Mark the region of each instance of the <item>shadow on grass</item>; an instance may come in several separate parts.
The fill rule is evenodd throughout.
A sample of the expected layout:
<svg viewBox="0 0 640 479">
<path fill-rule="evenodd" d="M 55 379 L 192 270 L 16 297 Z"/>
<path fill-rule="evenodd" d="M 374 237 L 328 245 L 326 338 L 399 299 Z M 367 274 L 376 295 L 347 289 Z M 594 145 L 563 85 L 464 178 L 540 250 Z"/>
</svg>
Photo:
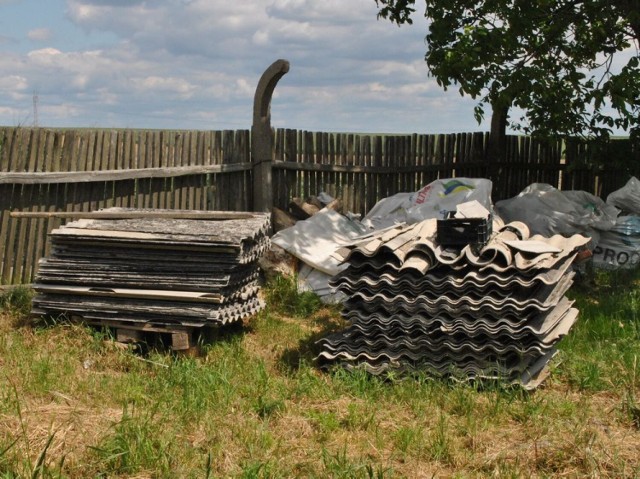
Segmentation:
<svg viewBox="0 0 640 479">
<path fill-rule="evenodd" d="M 577 269 L 571 292 L 587 296 L 592 295 L 600 295 L 614 293 L 623 293 L 635 290 L 640 287 L 640 268 L 611 270 L 595 269 L 592 264 L 586 263 Z"/>
<path fill-rule="evenodd" d="M 173 334 L 185 332 L 181 330 L 171 331 L 170 326 L 165 324 L 167 331 L 142 331 L 140 341 L 133 342 L 133 350 L 140 355 L 146 357 L 153 353 L 168 354 L 178 357 L 186 356 L 191 357 L 203 357 L 207 355 L 209 348 L 215 344 L 235 342 L 242 339 L 247 332 L 240 321 L 224 325 L 209 325 L 187 331 L 190 347 L 182 349 L 175 349 Z M 116 328 L 110 327 L 108 331 L 112 340 L 117 341 L 115 334 Z"/>
<path fill-rule="evenodd" d="M 280 364 L 287 372 L 296 372 L 302 364 L 313 364 L 316 358 L 320 352 L 320 348 L 317 343 L 321 339 L 332 333 L 342 330 L 347 326 L 347 322 L 340 317 L 335 308 L 327 308 L 329 309 L 319 311 L 309 319 L 312 326 L 310 334 L 299 340 L 296 347 L 285 349 L 278 359 Z"/>
</svg>

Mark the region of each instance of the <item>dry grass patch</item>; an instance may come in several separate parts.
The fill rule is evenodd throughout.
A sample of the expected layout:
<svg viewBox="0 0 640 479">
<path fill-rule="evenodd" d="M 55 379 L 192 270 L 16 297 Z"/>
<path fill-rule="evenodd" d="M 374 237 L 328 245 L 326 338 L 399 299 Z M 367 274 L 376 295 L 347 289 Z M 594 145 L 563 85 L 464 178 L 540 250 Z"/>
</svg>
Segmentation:
<svg viewBox="0 0 640 479">
<path fill-rule="evenodd" d="M 19 405 L 20 411 L 13 414 L 0 414 L 0 437 L 13 437 L 17 441 L 9 450 L 16 458 L 21 457 L 25 466 L 36 464 L 38 458 L 45 450 L 48 457 L 64 460 L 65 468 L 70 471 L 82 467 L 86 457 L 90 454 L 89 445 L 94 444 L 122 417 L 122 411 L 118 410 L 98 407 L 90 408 L 83 407 L 52 392 L 53 400 L 49 403 L 41 399 L 36 401 L 24 401 Z"/>
</svg>

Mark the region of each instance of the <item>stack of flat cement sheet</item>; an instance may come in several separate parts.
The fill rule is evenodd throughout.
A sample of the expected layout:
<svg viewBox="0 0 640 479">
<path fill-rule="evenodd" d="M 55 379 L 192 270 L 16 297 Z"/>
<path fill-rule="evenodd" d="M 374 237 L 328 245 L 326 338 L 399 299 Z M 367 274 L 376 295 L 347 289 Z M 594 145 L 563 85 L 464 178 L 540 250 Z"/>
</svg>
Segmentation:
<svg viewBox="0 0 640 479">
<path fill-rule="evenodd" d="M 436 240 L 436 220 L 427 220 L 414 225 L 393 227 L 375 233 L 339 250 L 336 255 L 349 266 L 332 279 L 332 285 L 347 296 L 342 314 L 351 323 L 346 329 L 321 339 L 318 361 L 323 367 L 338 363 L 349 368 L 362 367 L 375 374 L 392 369 L 408 370 L 421 369 L 436 375 L 468 380 L 487 378 L 534 388 L 544 379 L 548 364 L 556 351 L 556 344 L 569 330 L 576 320 L 578 312 L 564 295 L 572 284 L 573 276 L 570 266 L 579 251 L 589 240 L 582 236 L 546 238 L 531 235 L 523 223 L 494 224 L 494 234 L 488 243 L 479 250 L 471 246 L 455 249 L 443 249 Z"/>
<path fill-rule="evenodd" d="M 40 315 L 65 315 L 80 318 L 92 324 L 174 325 L 194 327 L 238 321 L 263 309 L 263 303 L 258 297 L 258 259 L 269 245 L 270 215 L 265 213 L 238 213 L 235 217 L 226 212 L 216 219 L 216 212 L 188 212 L 189 219 L 179 219 L 180 211 L 110 208 L 100 211 L 116 217 L 108 219 L 80 219 L 55 230 L 50 235 L 51 255 L 41 260 L 34 287 L 37 294 L 33 303 L 33 313 Z M 149 218 L 126 218 L 146 213 L 150 214 Z M 167 218 L 160 217 L 165 211 Z"/>
</svg>

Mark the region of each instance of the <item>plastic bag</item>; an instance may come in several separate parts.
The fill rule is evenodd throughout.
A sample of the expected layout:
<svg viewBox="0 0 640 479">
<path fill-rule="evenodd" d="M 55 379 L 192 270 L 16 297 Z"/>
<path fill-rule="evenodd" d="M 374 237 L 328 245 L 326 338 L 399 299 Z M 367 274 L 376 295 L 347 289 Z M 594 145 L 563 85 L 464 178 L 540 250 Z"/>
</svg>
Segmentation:
<svg viewBox="0 0 640 479">
<path fill-rule="evenodd" d="M 631 177 L 625 186 L 615 191 L 608 195 L 606 202 L 611 205 L 620 209 L 626 214 L 640 215 L 640 181 L 635 177 Z"/>
<path fill-rule="evenodd" d="M 492 184 L 489 179 L 450 178 L 435 180 L 414 193 L 400 193 L 381 200 L 372 208 L 362 221 L 365 226 L 374 229 L 381 229 L 399 223 L 415 223 L 431 218 L 443 219 L 448 211 L 455 211 L 458 204 L 476 200 L 488 210 L 492 210 L 491 196 Z"/>
<path fill-rule="evenodd" d="M 581 234 L 592 238 L 592 249 L 597 244 L 601 231 L 610 230 L 616 223 L 616 219 L 619 212 L 615 207 L 608 205 L 600 198 L 585 191 L 561 191 L 548 184 L 535 183 L 527 187 L 517 197 L 497 202 L 495 206 L 496 213 L 507 223 L 514 221 L 520 221 L 527 224 L 532 234 L 540 234 L 548 237 L 558 234 L 569 236 L 576 234 Z"/>
<path fill-rule="evenodd" d="M 593 263 L 595 267 L 606 269 L 616 269 L 621 268 L 626 269 L 638 267 L 640 264 L 640 217 L 636 216 L 621 216 L 612 230 L 601 233 L 600 240 L 593 253 Z"/>
<path fill-rule="evenodd" d="M 618 208 L 605 202 L 600 198 L 588 192 L 579 190 L 562 191 L 562 193 L 574 206 L 576 211 L 581 216 L 578 224 L 583 225 L 603 231 L 607 231 L 613 228 L 616 224 L 617 218 L 620 212 Z"/>
</svg>

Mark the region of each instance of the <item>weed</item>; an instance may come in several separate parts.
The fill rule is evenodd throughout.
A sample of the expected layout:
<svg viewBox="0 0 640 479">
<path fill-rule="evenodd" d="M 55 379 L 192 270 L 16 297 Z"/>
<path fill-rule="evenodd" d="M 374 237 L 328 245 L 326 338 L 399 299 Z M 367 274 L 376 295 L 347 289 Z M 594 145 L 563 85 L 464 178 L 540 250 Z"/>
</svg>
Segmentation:
<svg viewBox="0 0 640 479">
<path fill-rule="evenodd" d="M 62 477 L 62 470 L 66 456 L 63 454 L 60 458 L 57 466 L 50 466 L 47 460 L 47 455 L 50 448 L 56 435 L 56 431 L 49 432 L 45 442 L 37 456 L 35 462 L 32 460 L 31 445 L 28 433 L 29 425 L 24 417 L 23 410 L 16 387 L 12 383 L 12 391 L 15 398 L 15 411 L 19 421 L 19 430 L 15 432 L 15 438 L 6 446 L 0 446 L 0 473 L 6 473 L 5 477 L 30 477 L 34 479 L 41 477 L 55 478 Z M 13 449 L 20 449 L 14 452 L 16 457 L 22 457 L 20 461 L 12 461 L 9 456 Z M 12 462 L 15 464 L 16 469 L 11 470 L 11 466 Z M 18 448 L 19 443 L 22 443 L 22 448 Z"/>
<path fill-rule="evenodd" d="M 312 397 L 316 395 L 320 397 L 325 397 L 331 392 L 327 390 L 326 376 L 322 376 L 305 361 L 301 361 L 293 379 L 292 389 L 290 394 L 293 399 L 301 399 L 307 397 Z"/>
<path fill-rule="evenodd" d="M 271 461 L 264 462 L 258 461 L 252 461 L 243 466 L 240 477 L 243 479 L 262 479 L 283 477 L 277 471 L 277 466 Z"/>
<path fill-rule="evenodd" d="M 213 471 L 213 466 L 211 452 L 207 453 L 207 458 L 205 464 L 205 479 L 210 479 L 212 475 Z"/>
<path fill-rule="evenodd" d="M 366 473 L 365 477 L 368 479 L 384 479 L 384 477 L 393 477 L 393 469 L 389 467 L 384 467 L 381 465 L 374 466 L 370 464 L 365 464 L 365 473 Z"/>
<path fill-rule="evenodd" d="M 281 393 L 277 384 L 272 381 L 270 376 L 266 369 L 264 362 L 259 362 L 256 369 L 256 377 L 253 382 L 252 386 L 252 390 L 255 395 L 255 399 L 253 402 L 253 408 L 260 418 L 264 419 L 280 411 L 284 410 L 285 405 L 284 401 L 280 395 Z"/>
<path fill-rule="evenodd" d="M 403 426 L 397 429 L 394 440 L 395 447 L 405 456 L 409 455 L 424 442 L 423 431 L 421 427 Z"/>
<path fill-rule="evenodd" d="M 483 472 L 485 476 L 496 477 L 504 479 L 519 479 L 530 474 L 531 473 L 524 475 L 517 456 L 512 460 L 500 457 L 494 462 L 486 465 Z"/>
<path fill-rule="evenodd" d="M 171 471 L 172 462 L 170 448 L 173 438 L 168 436 L 161 421 L 157 420 L 156 416 L 159 405 L 156 403 L 150 410 L 140 413 L 133 407 L 125 407 L 121 420 L 114 424 L 112 434 L 104 439 L 99 445 L 92 448 L 104 466 L 103 473 L 126 474 L 136 473 L 143 470 L 154 470 L 166 475 Z"/>
<path fill-rule="evenodd" d="M 385 390 L 383 379 L 372 375 L 362 369 L 347 370 L 339 367 L 333 370 L 333 378 L 337 380 L 349 392 L 357 397 L 374 400 L 380 396 Z"/>
<path fill-rule="evenodd" d="M 346 415 L 341 422 L 343 426 L 350 430 L 368 430 L 371 426 L 375 424 L 375 412 L 374 408 L 367 404 L 352 403 L 347 405 Z"/>
<path fill-rule="evenodd" d="M 477 395 L 476 391 L 467 385 L 462 384 L 454 387 L 448 397 L 448 405 L 444 405 L 446 406 L 450 414 L 459 416 L 466 417 L 472 414 L 475 408 Z"/>
<path fill-rule="evenodd" d="M 623 409 L 628 415 L 632 423 L 636 429 L 640 430 L 640 404 L 632 394 L 626 394 L 623 405 Z"/>
<path fill-rule="evenodd" d="M 38 478 L 40 476 L 45 477 L 46 465 L 46 456 L 47 452 L 50 447 L 55 436 L 55 432 L 50 434 L 44 446 L 37 459 L 32 471 L 31 478 L 34 479 Z M 62 456 L 60 464 L 63 465 L 64 463 L 64 456 Z"/>
<path fill-rule="evenodd" d="M 264 419 L 275 414 L 276 413 L 285 409 L 285 404 L 283 400 L 279 398 L 272 398 L 261 394 L 256 399 L 254 408 L 259 417 Z"/>
<path fill-rule="evenodd" d="M 0 310 L 5 311 L 17 316 L 22 317 L 29 315 L 31 308 L 31 303 L 34 293 L 30 287 L 24 286 L 17 286 L 4 290 L 0 296 Z"/>
<path fill-rule="evenodd" d="M 324 442 L 330 438 L 332 434 L 340 429 L 341 423 L 336 412 L 332 411 L 311 411 L 307 414 L 312 421 L 320 442 Z"/>
<path fill-rule="evenodd" d="M 431 431 L 427 440 L 427 448 L 429 456 L 434 460 L 446 463 L 450 463 L 452 459 L 451 446 L 451 441 L 449 433 L 449 427 L 447 419 L 444 414 L 441 413 L 436 424 L 435 428 Z"/>
<path fill-rule="evenodd" d="M 636 429 L 640 430 L 640 404 L 636 396 L 636 392 L 640 385 L 640 379 L 637 374 L 638 370 L 637 365 L 637 356 L 634 356 L 633 365 L 629 372 L 628 377 L 624 379 L 625 389 L 623 400 L 623 411 L 625 412 Z"/>
<path fill-rule="evenodd" d="M 270 307 L 276 313 L 288 315 L 300 318 L 306 318 L 321 308 L 322 304 L 319 297 L 315 293 L 307 291 L 303 292 L 298 292 L 297 282 L 297 278 L 278 275 L 265 286 L 265 297 Z"/>
<path fill-rule="evenodd" d="M 148 394 L 159 399 L 166 399 L 174 404 L 175 410 L 184 420 L 196 420 L 213 407 L 226 407 L 236 392 L 230 373 L 230 367 L 219 367 L 222 365 L 214 365 L 210 367 L 203 367 L 201 363 L 192 358 L 183 358 L 179 360 L 175 358 L 169 363 L 169 367 L 158 372 L 153 380 L 149 382 Z M 162 355 L 155 361 L 162 365 Z"/>
<path fill-rule="evenodd" d="M 640 346 L 640 320 L 637 313 L 639 294 L 640 269 L 631 271 L 593 272 L 592 285 L 588 288 L 582 287 L 570 292 L 580 312 L 579 320 L 569 336 L 560 343 L 560 348 L 567 353 L 562 372 L 571 385 L 582 391 L 603 391 L 609 387 L 609 381 L 613 381 L 624 387 L 621 381 L 631 373 L 635 356 Z"/>
<path fill-rule="evenodd" d="M 376 479 L 383 479 L 387 473 L 391 474 L 392 471 L 388 468 L 384 468 L 380 466 L 375 467 L 369 463 L 360 463 L 349 458 L 347 454 L 346 445 L 343 448 L 333 453 L 324 448 L 322 450 L 322 462 L 324 467 L 323 476 L 338 479 L 342 478 L 347 479 L 359 478 Z"/>
</svg>

